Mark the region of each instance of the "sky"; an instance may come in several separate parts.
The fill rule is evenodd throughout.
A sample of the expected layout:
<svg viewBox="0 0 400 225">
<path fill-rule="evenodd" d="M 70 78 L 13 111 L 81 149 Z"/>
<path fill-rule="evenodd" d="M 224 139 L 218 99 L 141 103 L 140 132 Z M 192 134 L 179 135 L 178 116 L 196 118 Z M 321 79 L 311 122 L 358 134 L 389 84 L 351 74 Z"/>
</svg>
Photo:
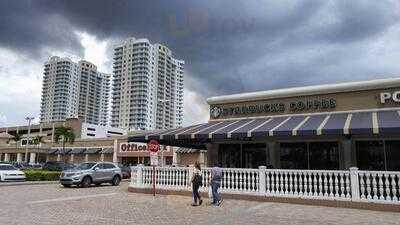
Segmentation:
<svg viewBox="0 0 400 225">
<path fill-rule="evenodd" d="M 25 116 L 39 117 L 43 70 L 44 62 L 54 55 L 71 58 L 75 60 L 85 59 L 97 65 L 100 71 L 112 74 L 112 47 L 129 37 L 146 38 L 152 42 L 165 44 L 173 51 L 174 57 L 185 61 L 184 125 L 206 122 L 209 110 L 205 99 L 212 96 L 302 86 L 393 77 L 398 77 L 400 73 L 400 1 L 396 0 L 365 1 L 357 0 L 348 1 L 312 0 L 303 1 L 287 0 L 272 1 L 254 0 L 159 0 L 147 1 L 125 0 L 112 1 L 104 0 L 34 0 L 1 0 L 0 8 L 0 126 L 5 126 L 25 124 Z"/>
</svg>

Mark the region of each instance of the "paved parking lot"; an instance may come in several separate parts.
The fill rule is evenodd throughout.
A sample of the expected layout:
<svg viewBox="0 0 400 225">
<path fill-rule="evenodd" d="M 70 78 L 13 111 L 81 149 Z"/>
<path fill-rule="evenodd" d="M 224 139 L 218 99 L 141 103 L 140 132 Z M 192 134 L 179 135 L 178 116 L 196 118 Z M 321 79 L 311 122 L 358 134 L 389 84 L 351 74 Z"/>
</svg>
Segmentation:
<svg viewBox="0 0 400 225">
<path fill-rule="evenodd" d="M 13 224 L 17 225 L 52 224 L 83 224 L 87 225 L 114 224 L 178 224 L 182 225 L 187 224 L 303 224 L 311 225 L 316 224 L 369 224 L 373 225 L 394 224 L 400 224 L 400 213 L 379 212 L 373 211 L 337 208 L 309 206 L 275 203 L 263 203 L 247 201 L 225 200 L 222 207 L 213 207 L 205 205 L 200 207 L 190 207 L 190 197 L 176 196 L 156 196 L 137 194 L 127 192 L 127 181 L 118 187 L 114 187 L 106 185 L 84 189 L 72 188 L 63 188 L 57 184 L 12 186 L 0 186 L 0 225 Z"/>
</svg>

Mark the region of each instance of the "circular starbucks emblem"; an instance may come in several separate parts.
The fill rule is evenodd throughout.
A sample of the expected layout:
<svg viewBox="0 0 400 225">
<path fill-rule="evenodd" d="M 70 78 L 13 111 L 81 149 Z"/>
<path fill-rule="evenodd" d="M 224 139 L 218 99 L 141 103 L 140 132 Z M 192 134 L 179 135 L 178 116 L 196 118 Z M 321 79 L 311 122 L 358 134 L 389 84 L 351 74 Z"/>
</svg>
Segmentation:
<svg viewBox="0 0 400 225">
<path fill-rule="evenodd" d="M 213 119 L 214 118 L 218 118 L 222 113 L 222 109 L 219 107 L 213 107 L 210 112 Z"/>
</svg>

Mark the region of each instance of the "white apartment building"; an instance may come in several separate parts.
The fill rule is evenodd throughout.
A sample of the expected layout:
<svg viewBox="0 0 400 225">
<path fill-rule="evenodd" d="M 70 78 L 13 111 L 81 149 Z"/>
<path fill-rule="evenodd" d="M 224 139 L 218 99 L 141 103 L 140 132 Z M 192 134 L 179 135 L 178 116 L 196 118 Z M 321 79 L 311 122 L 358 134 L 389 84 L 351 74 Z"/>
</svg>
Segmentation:
<svg viewBox="0 0 400 225">
<path fill-rule="evenodd" d="M 115 47 L 114 52 L 114 68 L 112 103 L 112 111 L 111 126 L 125 129 L 136 130 L 170 129 L 181 126 L 183 121 L 183 113 L 184 61 L 173 58 L 172 53 L 167 47 L 160 44 L 152 44 L 146 39 L 141 39 L 129 38 L 120 45 Z"/>
<path fill-rule="evenodd" d="M 68 58 L 61 58 L 57 56 L 53 56 L 44 64 L 44 75 L 42 92 L 40 122 L 42 123 L 49 122 L 64 121 L 68 118 L 80 118 L 85 123 L 100 125 L 104 126 L 107 125 L 107 117 L 108 103 L 110 88 L 110 75 L 98 72 L 96 66 L 89 62 L 82 60 L 77 63 Z"/>
</svg>

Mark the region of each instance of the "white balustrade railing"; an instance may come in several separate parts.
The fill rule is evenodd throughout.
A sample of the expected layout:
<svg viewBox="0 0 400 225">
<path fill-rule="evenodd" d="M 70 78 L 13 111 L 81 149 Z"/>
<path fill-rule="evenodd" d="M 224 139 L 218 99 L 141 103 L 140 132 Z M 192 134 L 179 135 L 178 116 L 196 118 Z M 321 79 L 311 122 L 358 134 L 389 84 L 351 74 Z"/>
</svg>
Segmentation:
<svg viewBox="0 0 400 225">
<path fill-rule="evenodd" d="M 351 194 L 350 191 L 350 176 L 349 171 L 340 171 L 318 170 L 271 170 L 265 170 L 265 179 L 266 195 L 269 196 L 301 197 L 306 198 L 335 199 L 350 199 Z"/>
<path fill-rule="evenodd" d="M 390 202 L 399 203 L 400 193 L 399 194 L 400 183 L 399 178 L 400 180 L 400 172 L 378 171 L 358 171 L 358 176 L 360 188 L 360 197 L 361 201 L 386 202 Z"/>
<path fill-rule="evenodd" d="M 246 194 L 265 196 L 303 198 L 333 200 L 354 201 L 363 201 L 383 203 L 400 204 L 400 172 L 380 171 L 361 171 L 356 168 L 350 168 L 350 170 L 297 170 L 267 169 L 262 166 L 257 169 L 222 168 L 221 193 Z M 155 167 L 155 174 L 156 187 L 161 189 L 182 190 L 191 190 L 191 180 L 193 173 L 193 167 Z M 131 186 L 141 188 L 151 188 L 153 183 L 153 168 L 140 165 L 135 167 L 131 167 L 132 172 L 131 179 Z M 210 184 L 211 168 L 203 168 L 201 171 L 203 180 L 201 190 L 205 192 Z"/>
</svg>

